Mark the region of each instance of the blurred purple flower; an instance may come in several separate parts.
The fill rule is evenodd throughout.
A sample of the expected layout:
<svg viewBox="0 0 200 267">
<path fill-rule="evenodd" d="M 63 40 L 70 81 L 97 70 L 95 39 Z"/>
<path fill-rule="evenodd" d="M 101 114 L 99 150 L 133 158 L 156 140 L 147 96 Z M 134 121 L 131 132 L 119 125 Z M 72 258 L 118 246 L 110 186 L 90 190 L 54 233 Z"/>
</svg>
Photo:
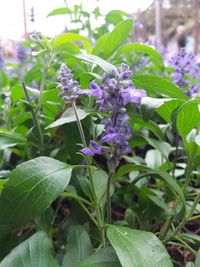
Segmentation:
<svg viewBox="0 0 200 267">
<path fill-rule="evenodd" d="M 19 63 L 21 64 L 28 60 L 30 56 L 31 52 L 30 48 L 25 47 L 23 44 L 24 43 L 18 43 L 17 48 L 17 58 Z"/>
<path fill-rule="evenodd" d="M 183 48 L 181 48 L 176 55 L 173 56 L 169 62 L 170 66 L 171 66 L 175 69 L 175 73 L 172 73 L 171 76 L 176 84 L 184 91 L 187 89 L 189 91 L 185 92 L 188 96 L 192 96 L 193 94 L 197 94 L 200 90 L 199 88 L 200 80 L 200 67 L 198 63 L 195 55 L 189 52 L 188 52 Z M 187 78 L 191 77 L 199 80 L 194 85 L 194 81 L 192 82 Z M 189 77 L 185 77 L 188 75 Z M 187 88 L 189 85 L 189 89 Z"/>
<path fill-rule="evenodd" d="M 102 154 L 102 148 L 94 141 L 90 141 L 90 146 L 92 147 L 88 148 L 84 148 L 80 150 L 80 151 L 86 155 L 90 156 L 94 156 L 96 154 Z"/>
</svg>

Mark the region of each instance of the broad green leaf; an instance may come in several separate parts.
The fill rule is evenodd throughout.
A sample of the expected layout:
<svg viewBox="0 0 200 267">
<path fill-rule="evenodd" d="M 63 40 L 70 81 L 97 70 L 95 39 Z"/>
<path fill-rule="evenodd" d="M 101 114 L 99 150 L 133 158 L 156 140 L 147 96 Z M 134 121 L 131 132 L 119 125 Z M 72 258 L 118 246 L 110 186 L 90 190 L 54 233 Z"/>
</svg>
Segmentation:
<svg viewBox="0 0 200 267">
<path fill-rule="evenodd" d="M 116 68 L 116 67 L 108 62 L 97 56 L 93 55 L 77 54 L 79 55 L 72 55 L 77 58 L 93 64 L 97 65 L 101 68 L 108 74 L 112 74 L 114 69 Z"/>
<path fill-rule="evenodd" d="M 146 90 L 148 95 L 151 96 L 156 96 L 163 95 L 169 97 L 186 100 L 189 98 L 181 91 L 182 90 L 173 83 L 168 80 L 165 79 L 158 76 L 152 75 L 135 75 L 133 81 L 136 87 L 141 89 L 145 89 Z"/>
<path fill-rule="evenodd" d="M 93 50 L 93 54 L 97 55 L 103 58 L 104 59 L 106 59 L 113 55 L 116 51 L 128 37 L 131 30 L 133 26 L 133 20 L 129 19 L 122 21 L 115 27 L 113 31 L 100 38 L 97 42 Z"/>
<path fill-rule="evenodd" d="M 150 57 L 152 61 L 156 64 L 160 66 L 163 66 L 163 59 L 159 52 L 153 48 L 147 45 L 138 43 L 133 43 L 131 44 L 127 44 L 123 46 L 123 47 L 118 50 L 117 55 L 117 56 L 123 54 L 130 54 L 131 52 L 142 53 Z"/>
<path fill-rule="evenodd" d="M 48 17 L 52 16 L 61 15 L 69 14 L 71 12 L 69 8 L 65 7 L 61 8 L 58 8 L 51 11 L 47 16 Z"/>
<path fill-rule="evenodd" d="M 46 157 L 39 157 L 28 161 L 20 165 L 14 170 L 10 173 L 8 182 L 6 183 L 4 188 L 0 197 L 0 224 L 6 224 L 16 226 L 22 226 L 35 217 L 41 214 L 66 188 L 70 180 L 71 176 L 72 167 L 64 163 L 58 161 L 54 159 Z"/>
<path fill-rule="evenodd" d="M 166 122 L 171 124 L 172 122 L 172 115 L 175 110 L 185 102 L 182 100 L 176 99 L 172 99 L 174 100 L 164 101 L 164 103 L 160 106 L 156 107 L 156 111 Z"/>
<path fill-rule="evenodd" d="M 127 18 L 128 16 L 129 15 L 125 12 L 120 10 L 114 10 L 110 11 L 106 16 L 105 19 L 107 23 L 112 23 L 110 24 L 116 25 L 124 19 L 124 17 Z"/>
<path fill-rule="evenodd" d="M 108 238 L 116 252 L 116 253 L 122 266 L 123 267 L 173 267 L 170 257 L 165 248 L 161 242 L 153 233 L 142 231 L 130 229 L 131 228 L 113 226 L 108 228 L 107 233 Z"/>
<path fill-rule="evenodd" d="M 96 253 L 92 255 L 80 263 L 77 267 L 121 267 L 121 264 L 120 264 L 115 252 L 112 247 L 107 247 L 102 249 Z"/>
<path fill-rule="evenodd" d="M 188 134 L 192 131 L 193 127 L 194 128 L 198 129 L 196 128 L 200 127 L 200 100 L 189 100 L 189 101 L 183 104 L 178 110 L 176 118 L 176 127 L 178 131 L 181 136 L 185 147 L 188 151 L 189 153 L 193 153 L 194 147 L 198 145 L 193 142 L 188 142 L 187 139 Z"/>
<path fill-rule="evenodd" d="M 63 45 L 68 42 L 74 42 L 79 41 L 83 42 L 86 46 L 90 46 L 90 42 L 92 42 L 87 38 L 78 34 L 74 33 L 65 33 L 61 35 L 60 35 L 54 39 L 53 44 L 53 49 L 55 50 L 60 47 L 59 46 Z"/>
<path fill-rule="evenodd" d="M 82 261 L 90 255 L 92 254 L 92 245 L 88 234 L 84 227 L 79 225 L 75 225 L 77 226 L 72 226 L 70 227 L 67 240 L 66 251 L 64 258 L 62 267 L 74 267 L 76 266 Z"/>
<path fill-rule="evenodd" d="M 19 141 L 16 139 L 11 137 L 5 136 L 0 136 L 0 150 L 5 150 L 7 148 L 13 147 L 17 145 Z"/>
<path fill-rule="evenodd" d="M 160 152 L 165 158 L 166 159 L 168 159 L 168 157 L 171 151 L 171 146 L 170 144 L 166 142 L 162 142 L 158 140 L 156 140 L 152 138 L 146 137 L 148 136 L 143 136 L 143 137 L 148 143 L 148 144 L 152 146 Z"/>
<path fill-rule="evenodd" d="M 149 149 L 146 153 L 145 157 L 145 161 L 147 166 L 153 169 L 159 169 L 164 163 L 165 162 L 161 153 L 161 152 L 155 149 Z"/>
<path fill-rule="evenodd" d="M 38 232 L 25 241 L 23 242 L 10 252 L 3 260 L 0 264 L 0 267 L 53 267 L 58 267 L 58 265 L 52 255 L 52 246 L 51 242 L 48 237 L 44 232 Z"/>
<path fill-rule="evenodd" d="M 149 129 L 158 139 L 162 140 L 164 139 L 164 135 L 162 131 L 158 125 L 152 121 L 145 122 L 140 115 L 136 114 L 133 114 L 129 113 L 129 118 L 130 116 L 134 124 L 135 123 L 136 123 L 140 125 L 146 129 Z"/>
<path fill-rule="evenodd" d="M 61 117 L 48 126 L 47 129 L 50 128 L 52 128 L 60 126 L 64 124 L 71 123 L 71 122 L 75 122 L 76 120 L 76 118 L 73 107 L 69 108 L 63 113 Z M 83 109 L 79 108 L 77 108 L 78 115 L 80 120 L 82 120 L 90 114 L 86 112 Z"/>
</svg>

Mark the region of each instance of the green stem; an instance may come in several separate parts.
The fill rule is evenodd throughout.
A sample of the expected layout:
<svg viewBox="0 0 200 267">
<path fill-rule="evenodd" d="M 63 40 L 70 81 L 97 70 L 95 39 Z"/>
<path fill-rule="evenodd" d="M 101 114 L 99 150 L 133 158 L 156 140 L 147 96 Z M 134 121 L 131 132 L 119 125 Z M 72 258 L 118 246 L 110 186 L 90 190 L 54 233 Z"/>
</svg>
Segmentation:
<svg viewBox="0 0 200 267">
<path fill-rule="evenodd" d="M 170 240 L 171 239 L 172 239 L 178 235 L 181 230 L 190 219 L 198 204 L 200 200 L 200 194 L 198 195 L 197 195 L 195 199 L 188 215 L 189 216 L 185 216 L 178 226 L 175 229 L 172 235 L 166 240 L 164 241 L 166 242 Z"/>
<path fill-rule="evenodd" d="M 161 240 L 165 240 L 164 239 L 170 227 L 173 220 L 173 218 L 171 215 L 170 218 L 169 216 L 161 229 L 159 236 L 160 241 Z"/>
<path fill-rule="evenodd" d="M 196 251 L 188 245 L 185 241 L 178 237 L 174 238 L 179 241 L 181 244 L 185 246 L 185 248 L 186 248 L 191 252 L 192 252 L 193 255 L 196 255 Z"/>
<path fill-rule="evenodd" d="M 48 56 L 49 55 L 45 55 L 44 58 L 43 69 L 41 82 L 40 87 L 40 93 L 38 103 L 38 110 L 40 110 L 42 105 L 43 97 L 43 93 L 46 81 L 46 73 L 47 69 L 46 71 L 47 67 L 46 69 L 47 65 L 46 59 Z"/>
<path fill-rule="evenodd" d="M 30 104 L 30 110 L 31 112 L 32 118 L 34 125 L 36 128 L 38 132 L 38 134 L 41 150 L 43 150 L 44 146 L 43 136 L 42 133 L 39 122 L 38 121 L 38 120 L 33 108 L 32 108 Z M 30 103 L 26 86 L 24 82 L 22 82 L 22 85 L 26 99 L 29 103 Z"/>
<path fill-rule="evenodd" d="M 111 224 L 112 220 L 112 216 L 111 203 L 111 197 L 110 193 L 111 185 L 113 174 L 113 172 L 110 172 L 108 177 L 107 186 L 107 224 Z"/>
<path fill-rule="evenodd" d="M 94 183 L 92 175 L 91 166 L 89 157 L 86 157 L 87 166 L 89 179 L 92 193 L 92 197 L 95 202 L 96 215 L 97 221 L 97 226 L 100 231 L 101 237 L 101 241 L 104 246 L 105 244 L 105 235 L 104 230 L 100 230 L 102 229 L 102 216 L 100 210 L 99 204 L 97 203 L 96 205 L 96 195 L 95 190 Z M 72 104 L 74 111 L 77 123 L 77 124 L 79 131 L 82 143 L 84 147 L 87 147 L 87 145 L 86 141 L 85 136 L 81 122 L 78 115 L 78 111 L 77 110 L 75 101 L 72 101 Z"/>
</svg>

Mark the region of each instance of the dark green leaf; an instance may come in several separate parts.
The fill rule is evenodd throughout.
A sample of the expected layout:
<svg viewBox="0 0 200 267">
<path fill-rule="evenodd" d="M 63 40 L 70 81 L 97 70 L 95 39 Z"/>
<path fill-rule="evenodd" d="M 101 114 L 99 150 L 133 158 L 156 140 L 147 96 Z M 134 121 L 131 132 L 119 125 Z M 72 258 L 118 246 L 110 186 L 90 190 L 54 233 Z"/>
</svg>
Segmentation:
<svg viewBox="0 0 200 267">
<path fill-rule="evenodd" d="M 5 224 L 17 226 L 21 226 L 25 224 L 36 216 L 39 215 L 64 191 L 70 180 L 71 176 L 72 167 L 64 163 L 58 161 L 51 158 L 45 157 L 39 157 L 32 160 L 30 160 L 20 165 L 13 171 L 12 171 L 0 197 L 0 223 Z"/>
</svg>

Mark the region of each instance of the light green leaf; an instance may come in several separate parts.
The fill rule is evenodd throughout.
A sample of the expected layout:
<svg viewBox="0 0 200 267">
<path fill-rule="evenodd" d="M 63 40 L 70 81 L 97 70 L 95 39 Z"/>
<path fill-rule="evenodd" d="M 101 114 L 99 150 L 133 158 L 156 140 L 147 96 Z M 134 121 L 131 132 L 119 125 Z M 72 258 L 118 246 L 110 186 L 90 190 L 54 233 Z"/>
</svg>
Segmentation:
<svg viewBox="0 0 200 267">
<path fill-rule="evenodd" d="M 107 23 L 112 23 L 110 24 L 116 25 L 124 19 L 124 17 L 127 18 L 128 16 L 129 15 L 125 12 L 120 10 L 114 10 L 110 11 L 106 16 L 105 19 Z"/>
<path fill-rule="evenodd" d="M 152 75 L 135 75 L 133 81 L 136 87 L 140 89 L 144 89 L 146 90 L 148 95 L 151 96 L 156 96 L 163 95 L 169 97 L 186 100 L 189 98 L 181 91 L 182 90 L 173 83 L 168 80 L 165 79 L 158 76 Z"/>
<path fill-rule="evenodd" d="M 98 40 L 93 50 L 93 54 L 97 55 L 105 59 L 106 59 L 113 55 L 120 46 L 126 39 L 128 37 L 131 30 L 133 26 L 133 20 L 129 19 L 122 21 L 115 27 L 113 31 L 103 36 Z"/>
<path fill-rule="evenodd" d="M 108 74 L 112 74 L 114 69 L 116 68 L 116 67 L 108 62 L 97 56 L 93 55 L 77 54 L 79 55 L 72 55 L 77 58 L 93 64 L 97 65 L 101 68 Z"/>
<path fill-rule="evenodd" d="M 48 237 L 44 232 L 38 232 L 12 250 L 11 253 L 6 256 L 0 264 L 0 267 L 54 267 L 58 267 L 58 265 L 52 255 L 52 246 L 51 242 Z"/>
<path fill-rule="evenodd" d="M 116 253 L 122 266 L 123 267 L 173 267 L 170 257 L 165 248 L 159 239 L 152 233 L 143 231 L 135 230 L 129 228 L 123 227 L 108 227 L 107 234 L 108 238 L 116 252 Z"/>
<path fill-rule="evenodd" d="M 62 125 L 65 124 L 73 122 L 77 121 L 76 120 L 76 118 L 73 107 L 69 108 L 63 113 L 61 117 L 48 126 L 46 129 L 57 127 Z M 80 120 L 82 120 L 88 116 L 90 114 L 86 112 L 83 109 L 79 108 L 77 108 L 78 115 Z"/>
<path fill-rule="evenodd" d="M 103 249 L 102 249 L 93 255 L 89 257 L 79 264 L 77 267 L 121 267 L 121 264 L 120 264 L 115 252 L 112 247 L 107 247 Z"/>
<path fill-rule="evenodd" d="M 61 35 L 60 35 L 54 39 L 53 44 L 53 49 L 56 50 L 58 48 L 62 45 L 63 45 L 68 42 L 74 42 L 79 41 L 83 42 L 86 47 L 90 46 L 90 42 L 92 42 L 87 38 L 78 34 L 74 33 L 65 33 Z"/>
<path fill-rule="evenodd" d="M 51 158 L 45 157 L 39 157 L 32 160 L 30 160 L 20 165 L 14 170 L 10 173 L 8 182 L 6 183 L 4 188 L 0 197 L 0 224 L 6 224 L 16 226 L 22 226 L 35 217 L 43 212 L 65 189 L 70 181 L 72 168 L 68 165 Z"/>
<path fill-rule="evenodd" d="M 158 140 L 156 140 L 152 138 L 146 137 L 148 136 L 143 136 L 143 137 L 148 143 L 148 144 L 152 146 L 160 152 L 165 158 L 166 159 L 168 159 L 168 157 L 171 151 L 171 146 L 170 144 L 166 142 L 162 142 Z"/>
<path fill-rule="evenodd" d="M 88 234 L 84 227 L 79 225 L 75 225 L 77 226 L 71 226 L 69 230 L 67 241 L 66 252 L 64 258 L 62 267 L 75 267 L 79 263 L 92 254 L 92 245 Z"/>
<path fill-rule="evenodd" d="M 69 14 L 71 12 L 69 8 L 65 7 L 61 8 L 58 8 L 51 11 L 47 16 L 48 17 L 58 15 L 62 15 Z"/>
<path fill-rule="evenodd" d="M 117 56 L 123 54 L 130 54 L 131 52 L 142 53 L 150 57 L 153 62 L 158 65 L 162 67 L 163 65 L 163 59 L 161 55 L 158 51 L 151 47 L 147 45 L 138 43 L 133 43 L 131 44 L 127 44 L 123 46 L 123 47 L 118 50 L 117 55 Z"/>
</svg>

